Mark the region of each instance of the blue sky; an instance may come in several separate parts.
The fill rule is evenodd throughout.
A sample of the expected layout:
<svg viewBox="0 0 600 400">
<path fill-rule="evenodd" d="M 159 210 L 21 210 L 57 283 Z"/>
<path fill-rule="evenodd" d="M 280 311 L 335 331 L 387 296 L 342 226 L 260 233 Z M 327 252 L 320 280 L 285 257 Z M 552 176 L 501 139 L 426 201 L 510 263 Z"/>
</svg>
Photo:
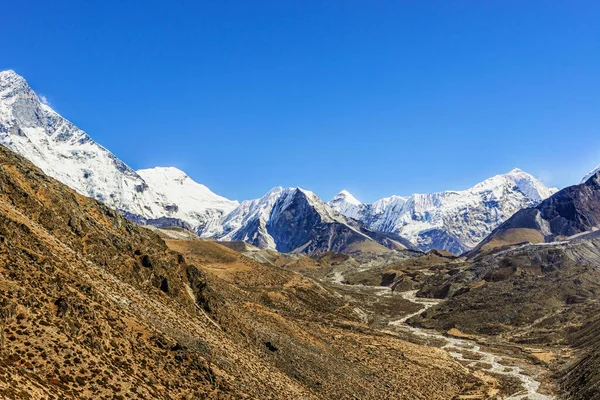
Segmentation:
<svg viewBox="0 0 600 400">
<path fill-rule="evenodd" d="M 257 198 L 274 186 L 302 186 L 327 199 L 345 187 L 365 202 L 389 195 L 466 188 L 487 177 L 519 167 L 558 187 L 574 184 L 600 161 L 600 3 L 591 1 L 285 1 L 52 1 L 3 1 L 0 46 L 0 69 L 15 69 L 39 93 L 44 94 L 53 107 L 134 168 L 175 165 L 220 194 L 233 199 Z"/>
</svg>

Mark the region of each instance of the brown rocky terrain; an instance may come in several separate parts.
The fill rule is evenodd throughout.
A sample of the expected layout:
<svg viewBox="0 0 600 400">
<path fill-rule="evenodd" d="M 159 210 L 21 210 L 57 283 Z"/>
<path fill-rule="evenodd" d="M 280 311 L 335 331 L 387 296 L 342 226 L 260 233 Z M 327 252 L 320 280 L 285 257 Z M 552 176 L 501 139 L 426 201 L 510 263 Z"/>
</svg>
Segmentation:
<svg viewBox="0 0 600 400">
<path fill-rule="evenodd" d="M 0 397 L 8 399 L 45 399 L 82 398 L 96 399 L 299 398 L 362 398 L 449 399 L 473 393 L 486 397 L 493 378 L 471 371 L 452 359 L 445 351 L 407 342 L 397 335 L 370 327 L 359 304 L 334 289 L 290 270 L 256 262 L 214 242 L 167 239 L 168 245 L 155 233 L 131 223 L 97 201 L 79 195 L 46 175 L 27 161 L 0 146 Z"/>
<path fill-rule="evenodd" d="M 315 277 L 326 287 L 333 287 L 347 299 L 360 306 L 363 319 L 373 328 L 395 331 L 411 342 L 447 349 L 452 356 L 475 372 L 500 371 L 504 373 L 493 377 L 501 381 L 502 390 L 496 394 L 501 398 L 521 392 L 527 384 L 529 394 L 541 398 L 555 390 L 548 363 L 556 358 L 554 353 L 539 345 L 516 345 L 496 335 L 467 334 L 455 328 L 445 330 L 443 336 L 433 331 L 407 327 L 401 315 L 419 315 L 424 307 L 432 307 L 437 302 L 412 298 L 418 289 L 436 276 L 454 273 L 469 263 L 446 252 L 431 251 L 427 253 L 404 251 L 392 254 L 340 254 L 328 253 L 311 257 L 271 253 L 268 257 L 256 251 L 252 255 L 288 270 L 300 271 L 303 275 Z M 510 373 L 514 365 L 520 366 L 527 377 Z M 535 386 L 530 377 L 541 380 L 541 387 Z M 571 356 L 567 350 L 565 360 Z M 540 397 L 536 393 L 544 393 Z"/>
<path fill-rule="evenodd" d="M 460 259 L 448 264 L 447 269 L 429 277 L 419 292 L 420 296 L 446 299 L 438 305 L 411 319 L 410 323 L 422 327 L 445 331 L 451 330 L 480 338 L 485 341 L 508 348 L 512 346 L 536 362 L 544 364 L 558 379 L 566 398 L 581 399 L 599 398 L 597 392 L 600 378 L 597 372 L 599 366 L 598 339 L 600 307 L 600 236 L 594 233 L 563 242 L 548 244 L 524 244 L 482 251 L 472 259 Z"/>
<path fill-rule="evenodd" d="M 600 173 L 596 173 L 583 183 L 563 189 L 533 208 L 521 210 L 499 227 L 473 251 L 448 266 L 447 270 L 430 277 L 421 288 L 419 295 L 447 299 L 438 305 L 413 318 L 411 322 L 420 326 L 438 329 L 450 329 L 480 335 L 520 346 L 538 346 L 537 351 L 531 355 L 552 369 L 566 398 L 579 399 L 600 399 L 600 356 L 598 336 L 600 329 L 600 243 Z"/>
<path fill-rule="evenodd" d="M 465 332 L 495 335 L 501 334 L 512 335 L 514 340 L 525 343 L 529 341 L 560 344 L 566 340 L 566 334 L 570 328 L 578 328 L 589 315 L 597 310 L 600 291 L 600 238 L 586 240 L 576 240 L 566 243 L 547 245 L 525 245 L 504 249 L 496 249 L 479 255 L 473 260 L 463 260 L 450 265 L 447 271 L 430 277 L 419 293 L 423 296 L 449 299 L 438 306 L 428 310 L 426 314 L 415 318 L 421 325 L 445 330 L 455 328 Z M 515 333 L 526 329 L 526 333 Z"/>
</svg>

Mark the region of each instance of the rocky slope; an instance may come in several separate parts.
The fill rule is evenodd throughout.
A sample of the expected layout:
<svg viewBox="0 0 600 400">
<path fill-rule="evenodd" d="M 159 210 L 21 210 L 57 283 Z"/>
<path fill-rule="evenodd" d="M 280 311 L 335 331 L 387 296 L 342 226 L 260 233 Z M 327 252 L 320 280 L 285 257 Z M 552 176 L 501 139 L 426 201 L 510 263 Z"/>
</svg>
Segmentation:
<svg viewBox="0 0 600 400">
<path fill-rule="evenodd" d="M 501 248 L 485 251 L 472 259 L 461 259 L 449 264 L 425 283 L 419 294 L 427 297 L 448 298 L 445 302 L 429 310 L 426 314 L 414 320 L 425 326 L 445 330 L 453 328 L 469 333 L 514 335 L 517 342 L 540 342 L 550 344 L 565 343 L 567 331 L 581 325 L 587 318 L 600 310 L 597 304 L 600 294 L 600 238 L 586 238 L 551 244 L 525 244 L 510 248 Z"/>
<path fill-rule="evenodd" d="M 43 104 L 24 79 L 13 71 L 1 71 L 0 76 L 0 143 L 30 160 L 46 173 L 82 194 L 101 201 L 138 222 L 149 223 L 159 226 L 179 225 L 195 230 L 202 230 L 237 206 L 237 202 L 228 200 L 213 193 L 205 187 L 194 182 L 182 172 L 174 169 L 155 169 L 136 172 L 47 105 Z"/>
<path fill-rule="evenodd" d="M 442 302 L 408 321 L 417 326 L 458 333 L 465 336 L 476 335 L 481 343 L 504 341 L 503 348 L 522 353 L 551 369 L 567 399 L 598 399 L 600 355 L 598 347 L 600 284 L 600 234 L 593 232 L 588 234 L 554 243 L 533 244 L 529 243 L 482 250 L 471 258 L 463 258 L 438 265 L 436 273 L 423 282 L 418 296 L 444 298 Z"/>
<path fill-rule="evenodd" d="M 252 261 L 216 243 L 199 240 L 168 240 L 169 247 L 154 233 L 131 222 L 95 200 L 80 195 L 46 175 L 30 163 L 0 145 L 0 369 L 0 397 L 7 399 L 237 399 L 242 398 L 297 399 L 382 399 L 393 395 L 401 399 L 444 399 L 458 397 L 494 379 L 488 376 L 472 373 L 440 350 L 405 342 L 397 336 L 371 329 L 363 319 L 359 304 L 328 287 L 289 271 Z"/>
<path fill-rule="evenodd" d="M 559 241 L 572 236 L 594 231 L 600 227 L 600 171 L 590 176 L 584 183 L 566 188 L 543 201 L 535 207 L 519 211 L 499 227 L 479 245 L 477 249 L 483 249 L 518 243 L 526 241 L 536 243 Z"/>
<path fill-rule="evenodd" d="M 589 319 L 580 329 L 570 334 L 569 338 L 571 343 L 577 350 L 579 357 L 567 367 L 561 377 L 560 382 L 563 389 L 571 400 L 596 400 L 600 399 L 600 318 L 597 313 Z"/>
<path fill-rule="evenodd" d="M 348 217 L 360 220 L 374 230 L 395 233 L 407 239 L 424 251 L 435 249 L 446 250 L 458 255 L 473 248 L 499 225 L 519 210 L 536 205 L 554 193 L 556 189 L 549 189 L 530 175 L 520 170 L 516 169 L 506 174 L 495 176 L 465 191 L 450 191 L 427 194 L 415 194 L 408 197 L 394 196 L 382 199 L 370 204 L 362 204 L 346 191 L 341 192 L 329 202 L 332 207 Z"/>
</svg>

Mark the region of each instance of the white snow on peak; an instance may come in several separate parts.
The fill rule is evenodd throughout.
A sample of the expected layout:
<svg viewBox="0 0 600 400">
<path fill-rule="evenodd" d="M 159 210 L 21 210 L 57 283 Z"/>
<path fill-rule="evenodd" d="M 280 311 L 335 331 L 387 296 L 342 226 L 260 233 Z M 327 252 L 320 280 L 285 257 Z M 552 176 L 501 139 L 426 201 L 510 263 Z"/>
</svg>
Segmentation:
<svg viewBox="0 0 600 400">
<path fill-rule="evenodd" d="M 212 192 L 209 188 L 192 180 L 186 173 L 174 167 L 157 167 L 148 169 L 138 170 L 137 172 L 152 189 L 156 193 L 162 197 L 166 216 L 184 221 L 196 229 L 200 227 L 195 221 L 200 220 L 206 223 L 202 227 L 202 231 L 213 229 L 220 218 L 228 213 L 238 206 L 239 202 L 229 200 Z"/>
<path fill-rule="evenodd" d="M 322 222 L 338 222 L 346 224 L 348 222 L 344 216 L 333 209 L 325 203 L 313 192 L 297 187 L 275 187 L 262 197 L 258 199 L 243 201 L 232 211 L 222 219 L 217 229 L 205 232 L 202 236 L 216 238 L 222 240 L 240 240 L 249 242 L 261 248 L 276 249 L 276 242 L 269 232 L 267 226 L 273 216 L 286 211 L 293 203 L 297 194 L 302 193 L 311 207 L 319 214 Z"/>
<path fill-rule="evenodd" d="M 351 193 L 346 190 L 343 190 L 333 199 L 338 198 L 343 198 L 347 203 L 355 205 L 359 205 L 362 204 L 359 200 L 354 197 Z"/>
<path fill-rule="evenodd" d="M 158 166 L 152 168 L 142 169 L 135 171 L 141 174 L 145 174 L 157 176 L 161 175 L 168 179 L 175 179 L 182 180 L 190 177 L 183 171 L 175 167 L 170 166 L 164 167 Z"/>
<path fill-rule="evenodd" d="M 39 97 L 28 85 L 24 78 L 10 70 L 0 72 L 0 143 L 31 161 L 49 175 L 84 195 L 97 199 L 141 222 L 170 218 L 177 219 L 194 229 L 202 229 L 220 219 L 223 214 L 234 208 L 237 204 L 214 194 L 204 186 L 195 183 L 182 172 L 174 168 L 160 168 L 142 171 L 152 185 L 106 149 L 95 142 L 85 133 L 41 101 Z M 190 190 L 190 197 L 183 193 Z"/>
<path fill-rule="evenodd" d="M 12 70 L 7 70 L 3 71 L 0 71 L 0 88 L 4 89 L 10 87 L 18 86 L 22 86 L 26 83 L 25 79 Z"/>
<path fill-rule="evenodd" d="M 327 203 L 328 205 L 340 213 L 347 217 L 357 219 L 360 212 L 362 203 L 353 196 L 352 194 L 345 190 L 343 190 Z"/>
<path fill-rule="evenodd" d="M 585 183 L 586 182 L 593 176 L 597 173 L 600 172 L 600 166 L 599 164 L 596 168 L 591 171 L 582 179 L 581 183 Z"/>
<path fill-rule="evenodd" d="M 426 194 L 414 194 L 408 197 L 392 196 L 378 200 L 371 204 L 356 205 L 345 201 L 344 196 L 337 196 L 328 203 L 331 207 L 348 217 L 360 220 L 373 229 L 385 232 L 397 233 L 424 249 L 439 248 L 459 253 L 474 247 L 494 229 L 520 209 L 533 206 L 555 193 L 558 189 L 550 189 L 532 176 L 519 169 L 514 169 L 508 173 L 495 176 L 475 185 L 470 189 L 459 191 L 448 191 Z"/>
<path fill-rule="evenodd" d="M 508 173 L 494 176 L 476 185 L 468 190 L 476 192 L 495 191 L 495 195 L 501 195 L 497 191 L 503 188 L 505 184 L 513 184 L 524 194 L 530 199 L 538 203 L 547 198 L 559 190 L 555 188 L 548 188 L 541 182 L 531 175 L 517 168 L 515 168 Z"/>
</svg>

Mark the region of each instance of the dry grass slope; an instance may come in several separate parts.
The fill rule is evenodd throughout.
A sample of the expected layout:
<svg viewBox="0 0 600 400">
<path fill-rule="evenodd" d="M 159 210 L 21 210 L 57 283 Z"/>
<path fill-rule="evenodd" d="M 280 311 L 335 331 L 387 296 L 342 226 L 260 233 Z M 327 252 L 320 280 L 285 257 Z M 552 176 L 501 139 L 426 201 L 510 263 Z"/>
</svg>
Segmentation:
<svg viewBox="0 0 600 400">
<path fill-rule="evenodd" d="M 394 336 L 367 328 L 342 295 L 294 272 L 252 261 L 214 242 L 168 240 L 171 250 L 157 234 L 133 224 L 98 202 L 78 195 L 45 175 L 28 162 L 0 146 L 0 397 L 8 399 L 203 399 L 253 398 L 268 399 L 341 399 L 360 398 L 449 399 L 482 383 L 441 351 L 407 343 Z"/>
</svg>

